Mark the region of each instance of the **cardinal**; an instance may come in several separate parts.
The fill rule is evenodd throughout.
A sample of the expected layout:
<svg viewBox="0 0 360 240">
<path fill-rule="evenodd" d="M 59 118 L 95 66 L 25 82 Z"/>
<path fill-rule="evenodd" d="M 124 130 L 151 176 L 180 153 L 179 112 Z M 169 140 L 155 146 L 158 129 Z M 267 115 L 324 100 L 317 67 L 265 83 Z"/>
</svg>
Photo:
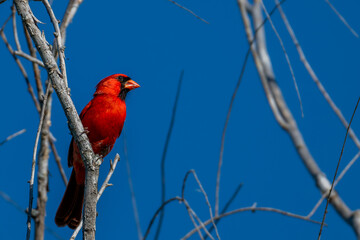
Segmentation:
<svg viewBox="0 0 360 240">
<path fill-rule="evenodd" d="M 126 116 L 126 108 L 125 99 L 128 92 L 141 86 L 124 74 L 115 74 L 102 79 L 97 85 L 93 98 L 85 107 L 80 114 L 80 118 L 95 154 L 104 157 L 111 151 L 117 139 L 120 135 L 123 127 Z M 59 207 L 56 213 L 55 222 L 58 226 L 68 226 L 73 229 L 79 225 L 81 219 L 83 206 L 85 181 L 85 167 L 76 142 L 72 139 L 69 147 L 68 156 L 68 166 L 73 168 L 70 179 Z"/>
</svg>

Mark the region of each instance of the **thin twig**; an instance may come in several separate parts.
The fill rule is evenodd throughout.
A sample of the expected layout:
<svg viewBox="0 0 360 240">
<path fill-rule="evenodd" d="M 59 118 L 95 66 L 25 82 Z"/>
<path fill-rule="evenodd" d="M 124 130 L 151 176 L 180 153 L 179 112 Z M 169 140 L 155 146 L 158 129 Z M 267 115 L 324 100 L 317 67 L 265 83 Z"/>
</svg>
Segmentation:
<svg viewBox="0 0 360 240">
<path fill-rule="evenodd" d="M 262 0 L 260 2 L 268 20 L 274 32 L 278 39 L 284 54 L 290 71 L 298 98 L 300 106 L 302 117 L 304 117 L 303 105 L 302 102 L 298 86 L 295 76 L 290 59 L 288 55 L 281 37 L 280 36 L 273 22 L 272 21 L 270 16 Z"/>
<path fill-rule="evenodd" d="M 329 191 L 329 192 L 326 205 L 324 212 L 322 221 L 318 237 L 318 240 L 320 240 L 321 235 L 327 212 L 328 205 L 330 201 L 331 194 L 334 187 L 334 185 L 337 174 L 340 164 L 344 149 L 349 131 L 352 121 L 357 109 L 358 105 L 360 101 L 360 97 L 359 97 L 354 110 L 348 126 L 343 144 L 340 155 L 335 172 L 331 187 Z"/>
<path fill-rule="evenodd" d="M 114 159 L 114 160 L 113 164 L 111 160 L 110 161 L 110 168 L 108 174 L 103 183 L 97 195 L 97 200 L 98 202 L 105 189 L 109 186 L 111 186 L 111 184 L 109 184 L 109 180 L 110 180 L 113 174 L 117 164 L 120 159 L 119 153 L 118 155 L 117 153 Z M 74 231 L 70 239 L 70 240 L 74 240 L 78 234 L 81 229 L 83 225 L 83 220 L 81 220 L 79 225 L 78 226 Z"/>
<path fill-rule="evenodd" d="M 25 53 L 21 51 L 15 51 L 14 54 L 18 56 L 20 56 L 30 61 L 31 62 L 35 63 L 41 66 L 42 67 L 44 67 L 44 65 L 42 61 Z"/>
<path fill-rule="evenodd" d="M 359 38 L 359 36 L 355 30 L 349 25 L 345 19 L 337 10 L 328 0 L 325 0 L 325 1 L 330 7 L 339 18 L 344 24 L 351 32 L 355 37 Z"/>
<path fill-rule="evenodd" d="M 211 205 L 209 201 L 208 197 L 201 183 L 198 178 L 196 173 L 195 170 L 191 169 L 186 174 L 183 182 L 182 193 L 182 197 L 184 200 L 184 195 L 186 180 L 189 174 L 192 173 L 197 183 L 200 188 L 200 189 L 203 194 L 206 201 L 207 205 L 209 209 L 210 217 L 211 219 L 215 219 L 214 218 L 212 211 Z M 216 234 L 218 239 L 220 239 L 219 233 L 215 223 L 214 220 L 212 222 L 213 226 L 215 229 Z"/>
<path fill-rule="evenodd" d="M 226 132 L 230 117 L 234 101 L 244 75 L 249 56 L 250 56 L 251 50 L 252 45 L 254 44 L 255 38 L 253 38 L 249 45 L 248 49 L 243 62 L 240 75 L 238 79 L 238 81 L 234 89 L 230 102 L 222 134 L 219 159 L 218 166 L 216 183 L 215 200 L 215 216 L 219 214 L 219 207 L 220 201 L 219 203 L 220 187 L 221 169 L 223 162 L 223 158 Z M 274 8 L 270 11 L 269 16 L 271 16 L 279 6 L 285 2 L 287 0 L 282 0 L 281 2 L 276 4 Z M 257 35 L 256 34 L 263 26 L 267 21 L 267 17 L 260 26 L 256 29 L 254 34 Z"/>
<path fill-rule="evenodd" d="M 117 153 L 114 159 L 114 160 L 113 164 L 111 160 L 110 161 L 110 168 L 108 174 L 101 187 L 98 193 L 97 197 L 97 201 L 99 201 L 99 200 L 102 195 L 104 191 L 109 186 L 109 181 L 113 174 L 117 164 L 120 159 L 119 153 L 118 155 Z"/>
<path fill-rule="evenodd" d="M 84 229 L 83 233 L 86 238 L 95 239 L 96 211 L 96 206 L 97 186 L 99 169 L 97 164 L 95 164 L 96 157 L 92 149 L 91 145 L 87 136 L 84 132 L 84 128 L 70 96 L 62 75 L 60 73 L 58 66 L 51 50 L 50 49 L 45 37 L 43 36 L 34 19 L 34 16 L 27 0 L 14 0 L 17 11 L 26 27 L 43 61 L 50 80 L 59 99 L 68 121 L 69 128 L 75 141 L 78 145 L 80 154 L 85 166 L 85 179 L 84 202 L 84 216 L 86 216 L 83 229 Z"/>
<path fill-rule="evenodd" d="M 170 2 L 174 4 L 179 7 L 188 12 L 195 17 L 200 20 L 206 23 L 207 24 L 209 24 L 209 22 L 199 16 L 189 9 L 172 0 L 167 0 Z"/>
<path fill-rule="evenodd" d="M 12 139 L 24 133 L 25 131 L 26 133 L 26 129 L 23 129 L 9 136 L 4 140 L 1 142 L 0 141 L 0 146 L 1 146 Z"/>
<path fill-rule="evenodd" d="M 23 209 L 21 205 L 16 202 L 5 193 L 1 191 L 0 190 L 0 195 L 5 201 L 9 203 L 13 206 L 20 212 L 24 213 L 27 212 L 25 209 Z"/>
<path fill-rule="evenodd" d="M 161 161 L 161 202 L 163 203 L 165 202 L 166 192 L 166 188 L 165 183 L 166 185 L 165 178 L 165 163 L 167 151 L 171 137 L 172 133 L 172 131 L 175 121 L 177 107 L 180 94 L 181 90 L 182 81 L 183 81 L 184 70 L 182 70 L 179 79 L 175 101 L 173 106 L 172 115 L 165 143 Z M 156 233 L 154 239 L 157 240 L 159 237 L 164 217 L 165 209 L 162 209 L 160 215 L 159 221 Z"/>
<path fill-rule="evenodd" d="M 237 187 L 232 195 L 221 211 L 220 214 L 224 214 L 228 209 L 232 203 L 235 199 L 243 185 L 243 183 L 240 183 Z M 208 231 L 209 231 L 210 234 L 214 229 L 214 225 L 211 225 L 211 226 Z M 217 226 L 219 223 L 221 219 L 217 219 L 216 221 L 215 219 L 215 225 Z M 203 238 L 205 239 L 208 237 L 206 236 Z"/>
<path fill-rule="evenodd" d="M 57 50 L 59 55 L 60 63 L 60 68 L 63 80 L 67 89 L 68 86 L 67 75 L 66 70 L 65 57 L 64 52 L 64 48 L 61 34 L 59 24 L 59 22 L 56 17 L 53 11 L 51 6 L 47 0 L 42 0 L 43 4 L 44 4 L 47 11 L 53 24 L 53 26 L 56 32 L 54 33 L 56 41 Z"/>
<path fill-rule="evenodd" d="M 28 75 L 26 71 L 19 58 L 17 58 L 13 49 L 9 43 L 4 32 L 3 31 L 4 28 L 3 27 L 0 31 L 0 35 L 4 42 L 10 53 L 13 57 L 19 68 L 24 78 L 28 88 L 28 90 L 37 110 L 40 112 L 41 107 L 39 102 L 35 95 L 32 87 L 29 80 Z"/>
<path fill-rule="evenodd" d="M 207 236 L 208 236 L 213 240 L 215 240 L 213 236 L 209 233 L 203 222 L 197 215 L 194 210 L 193 210 L 188 202 L 184 197 L 182 200 L 187 210 L 191 220 L 193 222 L 194 226 L 194 227 L 198 229 L 198 232 L 200 239 L 204 240 L 204 237 L 203 237 L 201 232 L 200 229 L 203 229 Z M 196 221 L 201 225 L 200 226 L 199 228 L 196 222 Z M 196 220 L 195 222 L 195 218 Z"/>
<path fill-rule="evenodd" d="M 68 4 L 61 22 L 60 29 L 61 34 L 62 38 L 62 45 L 65 45 L 66 37 L 66 31 L 69 25 L 77 12 L 77 11 L 83 0 L 70 0 Z"/>
<path fill-rule="evenodd" d="M 61 176 L 66 187 L 68 182 L 65 172 L 61 163 L 61 159 L 59 155 L 58 154 L 56 147 L 53 141 L 50 140 L 50 144 L 55 160 L 59 170 Z"/>
<path fill-rule="evenodd" d="M 127 171 L 129 188 L 130 188 L 131 198 L 133 208 L 133 212 L 137 230 L 138 239 L 141 240 L 143 237 L 141 229 L 139 214 L 138 212 L 136 198 L 133 184 L 131 170 L 130 166 L 130 162 L 128 156 L 126 132 L 123 129 L 123 135 L 124 151 L 124 155 L 126 162 L 126 167 Z"/>
<path fill-rule="evenodd" d="M 38 143 L 39 141 L 41 130 L 43 126 L 43 122 L 45 114 L 46 105 L 48 96 L 49 93 L 51 88 L 51 84 L 49 80 L 43 102 L 43 105 L 41 111 L 40 119 L 34 146 L 33 152 L 31 176 L 29 183 L 30 184 L 29 199 L 29 205 L 28 209 L 29 209 L 28 213 L 27 224 L 27 232 L 26 239 L 28 240 L 30 239 L 31 225 L 31 215 L 33 199 L 33 189 L 35 174 L 36 159 Z"/>
<path fill-rule="evenodd" d="M 46 205 L 48 198 L 47 194 L 49 190 L 49 180 L 48 182 L 49 170 L 50 144 L 49 145 L 50 137 L 51 114 L 52 106 L 52 87 L 48 82 L 47 87 L 49 88 L 49 92 L 47 92 L 47 99 L 46 104 L 44 101 L 42 107 L 45 108 L 43 123 L 40 136 L 40 143 L 38 160 L 37 181 L 37 189 L 38 193 L 37 202 L 37 209 L 39 213 L 35 219 L 35 240 L 41 240 L 45 239 L 44 233 L 45 227 Z"/>
<path fill-rule="evenodd" d="M 2 31 L 6 28 L 5 27 L 10 19 L 11 19 L 13 15 L 12 12 L 9 16 L 4 22 L 1 28 L 0 27 L 0 32 L 4 32 Z"/>
<path fill-rule="evenodd" d="M 33 62 L 32 63 L 34 74 L 36 85 L 38 96 L 38 98 L 44 94 L 41 78 L 40 70 L 37 64 Z M 26 41 L 30 54 L 32 57 L 37 59 L 36 50 L 33 45 L 31 38 L 25 25 L 23 23 L 23 28 Z"/>
<path fill-rule="evenodd" d="M 339 175 L 334 184 L 334 189 L 340 181 L 344 176 L 350 168 L 356 161 L 360 156 L 360 152 L 358 152 L 353 158 L 346 166 Z M 307 216 L 309 218 L 310 218 L 314 215 L 316 211 L 319 207 L 325 198 L 328 196 L 329 192 L 324 192 L 321 197 L 313 208 Z"/>
<path fill-rule="evenodd" d="M 256 36 L 256 49 L 252 47 L 251 49 L 255 64 L 265 91 L 267 95 L 268 101 L 276 119 L 281 127 L 288 133 L 303 163 L 318 187 L 321 193 L 327 192 L 331 186 L 331 182 L 322 171 L 311 154 L 292 114 L 286 103 L 281 90 L 277 83 L 275 75 L 273 71 L 272 64 L 267 50 L 265 38 L 265 31 L 262 29 Z M 253 32 L 248 14 L 250 14 L 254 23 L 254 29 L 258 28 L 263 21 L 261 7 L 258 3 L 254 4 L 250 12 L 246 9 L 245 0 L 238 0 L 242 18 L 246 31 L 247 38 L 249 43 L 253 40 Z M 352 211 L 342 199 L 339 194 L 335 194 L 332 197 L 332 204 L 339 215 L 350 225 L 351 225 L 357 236 L 360 236 L 360 227 L 359 214 L 354 214 L 358 212 Z"/>
<path fill-rule="evenodd" d="M 280 5 L 279 10 L 279 12 L 288 31 L 289 35 L 290 35 L 297 50 L 301 61 L 304 65 L 310 76 L 317 86 L 319 90 L 334 112 L 338 117 L 345 128 L 349 127 L 348 126 L 348 123 L 344 117 L 341 111 L 334 102 L 320 81 L 316 74 L 307 60 L 305 55 L 299 42 L 298 41 L 296 36 L 283 10 Z M 356 146 L 360 149 L 360 141 L 355 134 L 351 128 L 350 127 L 349 135 L 354 142 Z M 275 0 L 277 4 L 278 1 L 279 0 Z"/>
<path fill-rule="evenodd" d="M 234 210 L 230 211 L 226 213 L 216 216 L 212 219 L 210 219 L 204 222 L 205 226 L 210 224 L 213 222 L 212 221 L 220 219 L 234 214 L 247 211 L 251 211 L 255 213 L 257 211 L 273 212 L 290 217 L 299 219 L 313 223 L 320 224 L 322 224 L 320 222 L 312 220 L 300 215 L 285 211 L 278 209 L 266 207 L 258 207 L 253 206 L 249 207 L 241 208 Z M 191 237 L 197 230 L 198 229 L 193 229 L 187 233 L 181 240 L 185 240 Z"/>
<path fill-rule="evenodd" d="M 143 239 L 144 240 L 147 238 L 150 232 L 152 226 L 155 220 L 158 215 L 166 205 L 174 201 L 177 201 L 182 202 L 182 198 L 181 198 L 177 196 L 172 198 L 171 198 L 162 203 L 161 205 L 154 214 L 151 220 L 150 221 L 144 236 Z"/>
<path fill-rule="evenodd" d="M 19 212 L 28 214 L 27 213 L 28 211 L 22 208 L 22 206 L 16 202 L 5 193 L 1 191 L 0 192 L 0 197 L 4 199 L 7 202 L 16 208 Z M 57 239 L 60 240 L 64 240 L 61 236 L 52 229 L 48 227 L 45 224 L 45 230 L 47 231 Z M 33 208 L 32 215 L 33 217 L 33 211 L 35 211 Z"/>
<path fill-rule="evenodd" d="M 13 29 L 14 38 L 17 48 L 18 51 L 21 51 L 21 47 L 20 42 L 18 37 L 18 33 L 16 21 L 16 10 L 14 5 L 13 4 L 11 8 L 12 12 L 12 15 Z"/>
<path fill-rule="evenodd" d="M 78 145 L 80 154 L 85 166 L 85 179 L 84 202 L 84 216 L 86 216 L 84 223 L 83 232 L 85 238 L 94 239 L 95 237 L 96 213 L 96 205 L 97 187 L 99 168 L 95 161 L 97 158 L 92 149 L 91 145 L 87 136 L 84 132 L 84 128 L 70 96 L 62 75 L 60 73 L 58 66 L 51 50 L 45 38 L 37 26 L 31 9 L 27 0 L 14 0 L 17 11 L 26 27 L 43 61 L 50 80 L 59 99 L 68 121 L 69 128 L 75 141 Z"/>
</svg>

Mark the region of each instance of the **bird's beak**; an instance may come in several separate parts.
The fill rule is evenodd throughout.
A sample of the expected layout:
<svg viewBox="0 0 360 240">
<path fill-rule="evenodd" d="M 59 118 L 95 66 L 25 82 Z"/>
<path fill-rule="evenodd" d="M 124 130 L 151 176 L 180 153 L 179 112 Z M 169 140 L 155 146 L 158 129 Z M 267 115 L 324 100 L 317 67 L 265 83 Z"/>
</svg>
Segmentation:
<svg viewBox="0 0 360 240">
<path fill-rule="evenodd" d="M 139 84 L 132 80 L 128 80 L 125 84 L 124 88 L 131 90 L 136 89 L 134 88 L 139 88 L 140 86 Z"/>
</svg>

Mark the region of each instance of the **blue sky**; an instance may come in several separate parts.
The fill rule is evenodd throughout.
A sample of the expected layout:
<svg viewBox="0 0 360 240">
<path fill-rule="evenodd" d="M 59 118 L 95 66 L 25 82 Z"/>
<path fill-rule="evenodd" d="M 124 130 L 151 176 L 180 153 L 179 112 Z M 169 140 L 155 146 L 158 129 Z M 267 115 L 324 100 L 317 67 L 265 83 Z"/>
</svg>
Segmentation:
<svg viewBox="0 0 360 240">
<path fill-rule="evenodd" d="M 211 23 L 206 24 L 168 1 L 141 1 L 115 1 L 102 4 L 95 1 L 84 1 L 67 32 L 66 54 L 67 71 L 72 98 L 79 112 L 90 100 L 98 81 L 114 73 L 125 73 L 142 85 L 127 96 L 127 118 L 125 126 L 128 145 L 128 153 L 143 234 L 153 214 L 160 205 L 160 161 L 169 124 L 180 71 L 184 70 L 184 77 L 175 124 L 167 155 L 166 166 L 167 198 L 180 195 L 183 178 L 188 170 L 195 169 L 213 205 L 221 135 L 230 98 L 237 80 L 248 45 L 236 1 L 178 1 Z M 220 196 L 220 209 L 241 181 L 244 185 L 230 209 L 250 206 L 255 202 L 260 206 L 277 208 L 306 216 L 320 198 L 319 191 L 298 156 L 288 136 L 277 124 L 266 100 L 258 75 L 251 57 L 235 101 L 226 137 Z M 288 1 L 282 5 L 311 65 L 335 102 L 349 121 L 359 94 L 359 69 L 360 41 L 348 30 L 324 1 Z M 284 42 L 295 72 L 304 108 L 304 118 L 301 117 L 299 103 L 291 75 L 280 45 L 270 26 L 265 25 L 268 48 L 279 85 L 312 154 L 325 174 L 332 180 L 346 130 L 326 102 L 302 64 L 278 13 L 274 13 L 273 20 Z M 2 80 L 2 93 L 0 99 L 2 110 L 0 140 L 25 127 L 26 133 L 0 147 L 3 162 L 0 171 L 0 190 L 6 193 L 23 208 L 27 208 L 32 152 L 39 119 L 21 74 L 4 44 L 0 44 L 0 65 Z M 110 182 L 115 185 L 106 190 L 98 204 L 97 239 L 136 239 L 137 235 L 132 208 L 121 136 L 101 167 L 100 184 L 109 170 L 109 162 L 118 152 L 122 158 Z M 224 218 L 218 226 L 221 239 L 315 239 L 319 230 L 318 225 L 272 213 L 246 212 Z M 54 160 L 51 155 L 46 225 L 64 239 L 69 239 L 72 231 L 66 228 L 58 228 L 53 221 L 57 207 L 65 189 Z M 160 239 L 179 239 L 193 228 L 184 206 L 175 202 L 167 207 Z M 0 198 L 0 208 L 4 217 L 0 219 L 0 239 L 24 239 L 26 232 L 26 216 Z M 54 94 L 51 130 L 57 140 L 56 144 L 68 177 L 71 170 L 66 167 L 67 150 L 71 137 L 62 108 Z M 355 163 L 336 189 L 352 210 L 359 208 L 358 174 L 360 170 L 359 164 Z M 323 239 L 356 239 L 352 230 L 330 206 L 326 221 L 328 226 L 323 233 Z M 202 221 L 209 218 L 208 208 L 196 182 L 190 176 L 185 196 Z M 359 2 L 355 0 L 344 1 L 334 0 L 332 2 L 355 30 L 360 31 L 360 22 L 358 16 Z M 35 16 L 46 24 L 40 26 L 45 32 L 48 41 L 52 43 L 53 31 L 52 26 L 41 2 L 31 2 Z M 340 171 L 358 151 L 353 142 L 348 140 L 340 167 Z M 11 0 L 0 5 L 0 23 L 2 24 L 10 13 Z M 53 6 L 56 16 L 60 19 L 66 6 L 62 1 L 54 1 Z M 360 133 L 359 112 L 352 123 L 355 133 Z M 11 24 L 4 30 L 14 48 Z M 314 216 L 313 220 L 321 220 L 324 203 Z M 31 65 L 23 60 L 33 83 Z M 265 1 L 269 11 L 274 5 L 273 1 Z M 46 231 L 46 239 L 57 239 L 52 235 Z M 46 72 L 42 69 L 42 78 L 46 79 Z M 155 227 L 148 238 L 153 239 Z M 22 46 L 26 50 L 26 43 L 22 41 Z"/>
</svg>

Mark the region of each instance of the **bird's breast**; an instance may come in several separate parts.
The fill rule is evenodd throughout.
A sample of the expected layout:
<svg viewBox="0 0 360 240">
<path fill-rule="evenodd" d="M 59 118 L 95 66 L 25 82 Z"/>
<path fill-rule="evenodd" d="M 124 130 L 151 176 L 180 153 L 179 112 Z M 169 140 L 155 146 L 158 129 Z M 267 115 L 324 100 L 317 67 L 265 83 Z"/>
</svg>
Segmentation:
<svg viewBox="0 0 360 240">
<path fill-rule="evenodd" d="M 99 146 L 93 146 L 95 154 L 96 153 L 95 148 L 112 148 L 112 146 L 121 133 L 126 116 L 126 107 L 125 102 L 117 97 L 109 96 L 97 96 L 92 100 L 91 105 L 88 110 L 83 117 L 82 122 L 89 138 L 89 139 L 92 144 L 96 144 Z"/>
</svg>

